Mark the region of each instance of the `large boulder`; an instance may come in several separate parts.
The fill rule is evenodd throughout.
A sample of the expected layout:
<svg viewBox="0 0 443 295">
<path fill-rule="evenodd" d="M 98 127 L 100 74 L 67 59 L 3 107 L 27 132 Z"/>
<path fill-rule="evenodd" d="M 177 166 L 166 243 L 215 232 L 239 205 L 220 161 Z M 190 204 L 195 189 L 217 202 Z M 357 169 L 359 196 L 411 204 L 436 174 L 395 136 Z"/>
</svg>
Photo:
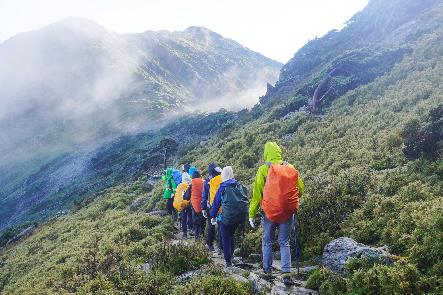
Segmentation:
<svg viewBox="0 0 443 295">
<path fill-rule="evenodd" d="M 371 247 L 357 242 L 350 238 L 346 237 L 342 237 L 332 241 L 326 245 L 323 252 L 322 261 L 322 265 L 335 272 L 342 273 L 346 262 L 350 257 L 368 257 L 372 259 L 378 263 L 387 264 L 392 264 L 393 262 L 390 255 L 386 249 L 382 247 L 380 248 Z"/>
</svg>

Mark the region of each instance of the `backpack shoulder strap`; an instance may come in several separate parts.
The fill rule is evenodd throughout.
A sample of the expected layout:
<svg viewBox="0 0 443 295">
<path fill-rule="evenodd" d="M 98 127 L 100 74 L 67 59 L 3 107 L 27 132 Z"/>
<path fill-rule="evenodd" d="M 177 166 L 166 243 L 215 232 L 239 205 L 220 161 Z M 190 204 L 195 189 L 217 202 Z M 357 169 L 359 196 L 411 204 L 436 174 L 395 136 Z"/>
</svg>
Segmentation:
<svg viewBox="0 0 443 295">
<path fill-rule="evenodd" d="M 272 164 L 271 162 L 266 162 L 267 167 L 270 168 Z"/>
</svg>

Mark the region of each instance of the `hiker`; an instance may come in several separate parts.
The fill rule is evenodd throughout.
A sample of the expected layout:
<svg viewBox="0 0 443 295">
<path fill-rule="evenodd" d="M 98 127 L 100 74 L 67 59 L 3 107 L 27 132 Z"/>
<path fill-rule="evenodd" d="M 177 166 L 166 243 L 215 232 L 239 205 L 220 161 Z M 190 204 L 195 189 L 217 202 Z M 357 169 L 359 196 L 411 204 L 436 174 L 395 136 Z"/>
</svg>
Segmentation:
<svg viewBox="0 0 443 295">
<path fill-rule="evenodd" d="M 180 213 L 183 238 L 186 239 L 188 235 L 189 220 L 192 220 L 192 212 L 190 208 L 190 201 L 183 198 L 191 182 L 190 178 L 183 174 L 182 177 L 182 182 L 177 188 L 174 198 L 173 205 L 176 210 Z"/>
<path fill-rule="evenodd" d="M 193 228 L 196 240 L 199 240 L 202 235 L 203 235 L 205 226 L 205 221 L 202 212 L 201 203 L 204 181 L 201 177 L 199 171 L 195 170 L 192 175 L 192 179 L 190 187 L 188 189 L 190 195 L 192 214 Z"/>
<path fill-rule="evenodd" d="M 166 209 L 169 215 L 171 215 L 174 220 L 175 211 L 173 205 L 174 196 L 176 189 L 177 186 L 173 178 L 173 169 L 171 168 L 167 168 L 166 171 L 166 175 L 162 177 L 165 181 L 165 187 L 163 195 L 163 198 L 167 200 Z"/>
<path fill-rule="evenodd" d="M 254 228 L 254 220 L 260 205 L 264 213 L 262 218 L 263 232 L 262 242 L 263 262 L 264 271 L 266 276 L 272 277 L 272 264 L 273 260 L 272 247 L 272 243 L 276 226 L 278 229 L 278 242 L 280 247 L 282 272 L 284 273 L 283 279 L 285 284 L 290 284 L 290 279 L 288 275 L 291 270 L 291 263 L 290 240 L 291 225 L 293 221 L 293 214 L 297 212 L 298 208 L 298 201 L 303 192 L 304 186 L 303 182 L 296 169 L 291 165 L 283 161 L 282 151 L 276 142 L 266 142 L 264 149 L 264 158 L 265 164 L 259 167 L 255 179 L 252 198 L 249 210 L 249 224 Z"/>
<path fill-rule="evenodd" d="M 215 229 L 215 224 L 211 223 L 211 219 L 208 217 L 208 213 L 213 202 L 216 193 L 222 181 L 221 175 L 222 169 L 215 164 L 216 163 L 211 163 L 208 167 L 208 171 L 209 177 L 205 181 L 202 194 L 202 199 L 201 204 L 202 208 L 202 212 L 205 218 L 207 218 L 208 224 L 208 229 L 206 243 L 207 246 L 210 251 L 214 251 Z M 219 230 L 219 250 L 223 249 L 223 245 L 221 241 L 221 235 Z"/>
<path fill-rule="evenodd" d="M 191 166 L 188 170 L 188 172 L 192 180 L 194 172 L 198 170 L 197 169 L 195 166 Z"/>
<path fill-rule="evenodd" d="M 183 183 L 183 178 L 185 178 L 185 180 L 191 179 L 190 175 L 189 174 L 190 164 L 183 164 L 182 167 L 182 181 Z"/>
<path fill-rule="evenodd" d="M 210 210 L 210 215 L 212 223 L 214 223 L 216 218 L 219 219 L 223 248 L 224 257 L 227 268 L 228 267 L 232 266 L 232 258 L 234 251 L 234 235 L 238 226 L 244 224 L 247 218 L 248 210 L 248 200 L 246 188 L 240 184 L 235 180 L 233 170 L 231 166 L 228 166 L 223 168 L 221 175 L 223 181 L 218 189 L 214 199 L 213 204 Z M 221 214 L 218 212 L 221 207 Z"/>
</svg>

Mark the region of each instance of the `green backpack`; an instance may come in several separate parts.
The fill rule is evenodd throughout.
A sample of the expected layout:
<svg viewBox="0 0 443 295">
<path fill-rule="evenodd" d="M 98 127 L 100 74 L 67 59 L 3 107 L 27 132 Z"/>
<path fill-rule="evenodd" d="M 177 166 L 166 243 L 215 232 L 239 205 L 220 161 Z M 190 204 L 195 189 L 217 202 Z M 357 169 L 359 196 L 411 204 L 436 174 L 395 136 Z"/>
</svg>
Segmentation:
<svg viewBox="0 0 443 295">
<path fill-rule="evenodd" d="M 249 202 L 247 195 L 247 188 L 242 185 L 238 184 L 234 186 L 227 186 L 222 194 L 222 205 L 221 222 L 226 225 L 237 224 L 241 224 L 245 222 L 247 218 L 248 214 Z"/>
</svg>

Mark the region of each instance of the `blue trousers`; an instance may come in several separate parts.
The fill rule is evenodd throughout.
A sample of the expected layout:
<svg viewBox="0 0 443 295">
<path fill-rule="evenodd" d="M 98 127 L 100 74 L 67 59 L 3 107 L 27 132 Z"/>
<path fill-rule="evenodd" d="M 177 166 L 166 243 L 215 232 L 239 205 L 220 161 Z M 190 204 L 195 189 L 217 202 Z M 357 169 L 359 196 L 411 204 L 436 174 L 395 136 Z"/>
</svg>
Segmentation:
<svg viewBox="0 0 443 295">
<path fill-rule="evenodd" d="M 292 215 L 286 222 L 280 224 L 274 223 L 269 220 L 264 215 L 262 224 L 263 224 L 262 250 L 263 254 L 263 267 L 266 273 L 272 271 L 273 256 L 272 249 L 272 244 L 275 232 L 276 227 L 278 227 L 278 242 L 280 247 L 281 257 L 281 266 L 283 272 L 290 272 L 291 268 L 290 238 L 291 226 L 293 219 Z"/>
<path fill-rule="evenodd" d="M 221 231 L 221 235 L 223 246 L 224 258 L 227 264 L 231 264 L 232 255 L 233 255 L 235 249 L 234 242 L 234 235 L 236 230 L 238 226 L 238 224 L 228 225 L 222 224 L 224 223 L 219 223 Z"/>
</svg>

